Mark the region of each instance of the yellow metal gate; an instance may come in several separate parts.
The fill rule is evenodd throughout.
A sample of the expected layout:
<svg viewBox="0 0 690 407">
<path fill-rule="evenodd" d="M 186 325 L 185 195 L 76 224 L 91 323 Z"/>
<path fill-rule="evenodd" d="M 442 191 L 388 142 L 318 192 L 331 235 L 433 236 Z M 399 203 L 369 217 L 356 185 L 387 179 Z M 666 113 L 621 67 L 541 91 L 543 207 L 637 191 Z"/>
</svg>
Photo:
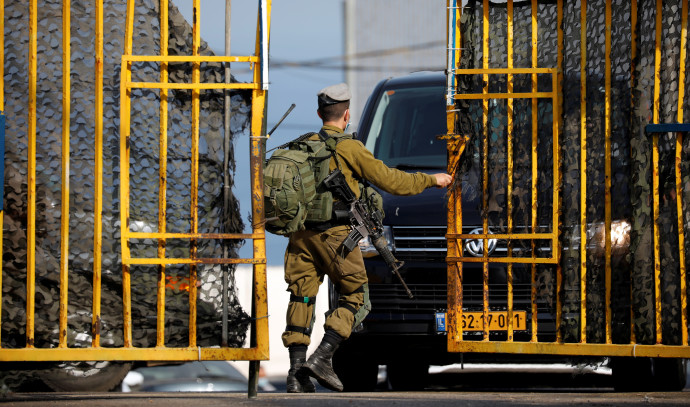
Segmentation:
<svg viewBox="0 0 690 407">
<path fill-rule="evenodd" d="M 154 7 L 133 1 L 96 1 L 93 8 L 72 5 L 70 1 L 33 1 L 10 4 L 0 3 L 0 77 L 29 81 L 25 94 L 0 82 L 0 110 L 5 110 L 5 92 L 12 92 L 12 112 L 18 119 L 8 126 L 8 134 L 27 134 L 26 141 L 14 136 L 12 142 L 27 150 L 27 157 L 8 157 L 8 200 L 18 197 L 9 214 L 7 208 L 0 221 L 5 219 L 4 255 L 17 259 L 3 264 L 5 277 L 14 281 L 25 276 L 25 294 L 5 285 L 3 310 L 3 345 L 0 349 L 0 361 L 207 360 L 268 360 L 268 333 L 262 179 L 271 0 L 259 0 L 255 56 L 211 56 L 200 38 L 200 0 L 193 0 L 194 20 L 187 44 L 188 27 L 178 10 L 162 0 Z M 212 197 L 207 188 L 222 189 L 218 170 L 204 175 L 208 183 L 200 185 L 200 157 L 210 160 L 208 151 L 200 152 L 200 133 L 223 135 L 215 124 L 223 91 L 244 91 L 246 102 L 251 136 L 252 233 L 229 233 L 217 224 L 222 215 L 214 211 L 213 201 L 201 203 L 198 196 Z M 216 301 L 203 301 L 208 335 L 218 338 L 218 345 L 198 343 L 199 286 L 213 293 L 220 293 L 219 265 L 253 263 L 252 317 L 235 319 L 251 329 L 251 345 L 220 343 L 221 329 L 213 318 L 220 312 Z M 246 239 L 253 241 L 253 258 L 246 259 L 218 256 L 219 243 L 209 249 L 203 242 Z M 37 301 L 47 305 L 46 296 L 59 292 L 59 315 L 54 326 L 37 317 Z M 221 68 L 232 63 L 248 64 L 254 76 L 250 83 L 231 82 L 228 69 L 223 82 Z M 92 264 L 92 281 L 89 289 L 68 287 L 80 264 Z M 132 337 L 134 321 L 140 324 L 155 319 L 154 338 L 150 346 L 147 337 L 135 342 Z M 93 252 L 70 253 L 70 244 L 82 243 L 85 223 L 93 226 Z M 157 223 L 146 223 L 139 215 L 135 231 L 130 220 L 130 209 L 138 204 L 138 212 L 152 212 Z M 138 40 L 153 44 L 159 55 L 134 55 Z M 104 290 L 121 290 L 120 302 L 109 300 L 109 309 L 101 309 Z M 139 298 L 153 299 L 154 307 L 139 307 L 133 316 L 133 288 Z M 187 305 L 175 302 L 175 320 L 166 311 L 166 297 L 187 298 Z M 90 314 L 90 333 L 74 333 L 74 325 Z M 59 234 L 46 226 L 53 207 L 58 209 Z M 58 73 L 51 49 L 62 51 L 61 88 Z M 56 145 L 60 161 L 49 161 L 46 149 Z M 91 290 L 91 309 L 79 309 L 75 302 L 83 302 Z M 102 315 L 116 313 L 121 305 L 120 322 L 106 321 Z M 159 134 L 147 132 L 149 122 L 159 123 Z M 47 123 L 55 116 L 61 114 L 62 128 Z M 75 174 L 87 173 L 94 177 L 74 183 Z M 22 50 L 27 51 L 28 66 L 20 67 Z M 176 126 L 176 138 L 169 143 L 169 126 Z M 176 230 L 169 230 L 171 211 L 176 217 Z M 15 295 L 25 295 L 25 308 L 20 308 Z M 174 331 L 179 339 L 170 343 L 165 333 Z M 92 127 L 84 126 L 83 115 L 93 118 Z M 202 281 L 199 268 L 207 265 L 204 274 L 213 277 Z M 218 139 L 206 137 L 202 148 L 210 150 L 209 141 Z M 169 20 L 176 24 L 174 38 L 169 30 Z M 149 103 L 158 104 L 158 109 L 141 109 Z M 62 15 L 62 28 L 51 18 Z M 132 148 L 146 152 L 132 158 Z M 10 35 L 4 37 L 6 22 L 10 22 Z M 103 282 L 105 264 L 108 268 L 108 283 Z M 177 192 L 175 205 L 166 200 Z M 175 206 L 186 197 L 186 208 Z M 62 171 L 46 178 L 54 167 Z M 136 98 L 148 100 L 147 104 L 136 104 Z M 140 281 L 131 280 L 137 268 Z M 183 313 L 188 316 L 186 322 L 176 317 Z M 36 337 L 37 326 L 41 329 L 40 342 Z M 95 95 L 85 95 L 90 85 Z M 28 95 L 28 105 L 18 105 Z M 177 264 L 176 274 L 166 274 Z M 190 56 L 180 52 L 191 47 Z M 52 308 L 41 314 L 54 315 Z M 188 115 L 181 107 L 191 106 Z M 7 247 L 22 253 L 8 253 Z M 144 283 L 154 281 L 155 289 Z M 116 128 L 119 109 L 119 135 Z M 186 277 L 178 272 L 186 268 Z"/>
<path fill-rule="evenodd" d="M 686 86 L 688 1 L 635 0 L 591 2 L 537 1 L 501 2 L 448 0 L 448 132 L 449 170 L 456 180 L 449 199 L 448 226 L 448 351 L 604 356 L 689 357 L 688 337 L 686 252 L 688 159 L 684 137 L 690 130 L 684 111 L 690 102 Z M 471 234 L 462 219 L 474 210 L 481 218 L 481 226 Z M 480 274 L 479 290 L 473 290 L 465 280 Z M 465 191 L 479 190 L 476 201 L 462 196 Z"/>
</svg>

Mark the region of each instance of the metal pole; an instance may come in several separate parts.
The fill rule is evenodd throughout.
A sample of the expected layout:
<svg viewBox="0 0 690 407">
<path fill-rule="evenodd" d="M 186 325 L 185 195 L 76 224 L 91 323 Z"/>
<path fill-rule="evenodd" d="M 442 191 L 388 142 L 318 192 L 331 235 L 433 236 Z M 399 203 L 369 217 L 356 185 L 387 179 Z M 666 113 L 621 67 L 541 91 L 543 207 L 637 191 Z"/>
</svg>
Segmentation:
<svg viewBox="0 0 690 407">
<path fill-rule="evenodd" d="M 229 220 L 230 216 L 230 191 L 229 158 L 231 145 L 230 140 L 231 100 L 230 89 L 224 90 L 224 157 L 223 170 L 224 178 L 223 201 L 223 215 L 222 224 L 224 233 L 230 233 L 230 228 Z M 229 282 L 229 265 L 225 263 L 222 267 L 222 347 L 228 347 L 228 308 L 229 300 L 228 296 Z M 226 0 L 225 5 L 225 56 L 231 56 L 231 0 Z M 231 73 L 230 62 L 225 62 L 225 84 L 231 83 Z M 228 258 L 229 254 L 228 240 L 223 240 L 223 258 Z"/>
<path fill-rule="evenodd" d="M 354 55 L 356 51 L 356 23 L 355 16 L 356 0 L 347 0 L 343 3 L 344 11 L 344 37 L 345 42 L 344 46 L 345 54 L 345 67 L 353 66 L 354 60 L 353 54 Z M 345 82 L 351 85 L 355 85 L 357 78 L 357 71 L 353 69 L 347 69 L 346 67 L 344 75 Z M 358 112 L 360 108 L 358 105 L 358 89 L 353 86 L 350 88 L 353 95 L 351 100 L 350 111 Z"/>
<path fill-rule="evenodd" d="M 253 239 L 253 258 L 263 258 L 263 263 L 253 265 L 252 296 L 250 339 L 250 347 L 258 348 L 258 335 L 268 335 L 267 320 L 259 320 L 259 316 L 267 315 L 266 304 L 259 299 L 266 297 L 266 283 L 265 279 L 266 267 L 265 261 L 264 216 L 263 200 L 257 197 L 261 196 L 263 180 L 262 166 L 265 156 L 267 94 L 268 80 L 267 73 L 268 63 L 269 17 L 271 0 L 259 0 L 259 8 L 257 26 L 256 55 L 260 56 L 261 65 L 254 68 L 254 83 L 261 83 L 261 87 L 253 91 L 252 100 L 252 121 L 250 145 L 250 156 L 252 200 L 252 232 L 262 237 Z M 252 360 L 249 364 L 248 398 L 256 398 L 258 391 L 258 381 L 260 366 L 260 360 Z M 259 310 L 260 305 L 263 309 Z"/>
</svg>

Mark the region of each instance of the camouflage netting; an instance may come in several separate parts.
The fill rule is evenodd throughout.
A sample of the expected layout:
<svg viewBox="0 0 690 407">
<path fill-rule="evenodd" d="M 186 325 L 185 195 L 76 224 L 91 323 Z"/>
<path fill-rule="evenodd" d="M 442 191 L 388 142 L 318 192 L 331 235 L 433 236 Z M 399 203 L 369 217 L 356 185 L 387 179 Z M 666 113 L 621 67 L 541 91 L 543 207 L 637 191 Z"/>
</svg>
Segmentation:
<svg viewBox="0 0 690 407">
<path fill-rule="evenodd" d="M 35 347 L 55 347 L 58 339 L 59 279 L 61 199 L 62 37 L 62 2 L 58 0 L 41 1 L 38 16 L 37 172 L 36 301 Z M 73 1 L 71 16 L 71 62 L 69 288 L 68 346 L 74 347 L 89 346 L 91 338 L 94 231 L 94 83 L 94 2 Z M 2 348 L 25 347 L 27 243 L 27 105 L 29 18 L 28 2 L 11 1 L 5 4 L 5 94 L 7 119 L 4 238 L 3 243 Z M 104 6 L 103 215 L 101 347 L 123 346 L 122 288 L 120 250 L 119 149 L 120 63 L 124 45 L 125 1 L 106 0 Z M 159 129 L 159 90 L 133 90 L 131 113 L 131 231 L 156 233 L 158 213 Z M 199 171 L 199 232 L 223 232 L 223 91 L 202 91 L 201 96 Z M 167 183 L 167 232 L 190 232 L 191 150 L 191 91 L 170 91 L 169 96 Z M 156 345 L 156 304 L 157 266 L 131 266 L 133 342 L 136 347 L 151 347 Z M 220 266 L 199 267 L 197 338 L 200 346 L 219 346 L 221 341 L 222 270 Z M 167 266 L 165 327 L 166 347 L 188 346 L 188 266 Z M 134 55 L 159 55 L 159 13 L 157 0 L 136 1 L 134 24 Z M 229 346 L 238 347 L 244 345 L 249 319 L 235 296 L 234 267 L 230 267 Z M 169 54 L 191 55 L 192 29 L 175 7 L 170 7 Z M 247 130 L 250 93 L 234 92 L 232 98 L 231 138 Z M 155 63 L 135 63 L 132 81 L 159 81 L 159 66 Z M 157 240 L 132 241 L 132 257 L 157 258 Z M 198 242 L 198 257 L 223 257 L 222 241 L 204 240 Z M 218 64 L 201 64 L 201 82 L 223 82 L 223 68 Z M 191 64 L 170 64 L 170 82 L 191 82 Z M 166 257 L 189 257 L 189 241 L 181 239 L 167 242 Z M 243 227 L 236 200 L 232 199 L 227 232 L 241 232 Z M 229 257 L 237 257 L 238 241 L 229 242 Z M 213 55 L 205 43 L 201 44 L 201 55 Z"/>
<path fill-rule="evenodd" d="M 560 138 L 561 172 L 561 216 L 563 335 L 566 341 L 579 341 L 580 311 L 580 261 L 587 264 L 587 341 L 603 343 L 605 330 L 605 254 L 601 243 L 605 209 L 605 73 L 605 2 L 587 2 L 587 27 L 581 27 L 580 1 L 563 2 L 563 48 L 562 109 Z M 654 81 L 656 1 L 638 0 L 637 57 L 631 65 L 630 0 L 613 0 L 612 12 L 611 85 L 611 111 L 612 219 L 631 222 L 630 250 L 614 250 L 612 258 L 612 297 L 613 339 L 617 344 L 630 342 L 631 307 L 637 343 L 655 343 L 653 226 L 652 201 L 652 135 L 645 133 L 645 125 L 652 122 Z M 674 168 L 675 134 L 660 135 L 660 216 L 659 220 L 663 332 L 663 343 L 680 344 L 680 289 L 678 235 Z M 489 179 L 486 213 L 493 232 L 507 232 L 507 101 L 490 101 L 489 116 Z M 515 100 L 514 105 L 514 169 L 513 216 L 516 232 L 531 229 L 531 135 L 531 100 Z M 681 0 L 664 1 L 661 54 L 660 124 L 677 122 L 678 82 L 681 17 Z M 552 199 L 552 101 L 543 99 L 538 102 L 538 231 L 552 231 Z M 465 113 L 460 115 L 457 131 L 473 136 L 461 164 L 464 184 L 471 183 L 481 192 L 482 143 L 483 133 L 481 101 L 458 101 L 458 107 Z M 581 98 L 580 83 L 581 29 L 586 30 L 586 115 L 587 121 L 586 190 L 587 252 L 583 260 L 580 250 L 580 164 Z M 558 9 L 555 1 L 538 1 L 538 67 L 557 67 L 558 48 L 557 27 Z M 462 16 L 463 44 L 461 68 L 482 68 L 482 2 L 470 0 Z M 531 68 L 531 2 L 516 1 L 514 7 L 514 67 Z M 490 68 L 507 68 L 507 10 L 505 2 L 490 4 Z M 556 267 L 537 266 L 538 297 L 555 313 Z M 683 149 L 682 171 L 686 231 L 689 220 L 687 203 L 690 198 L 690 145 L 685 139 Z M 482 93 L 481 76 L 459 76 L 459 93 Z M 506 75 L 492 75 L 489 82 L 489 92 L 507 92 Z M 530 92 L 532 83 L 529 75 L 515 75 L 514 92 Z M 551 75 L 539 75 L 539 91 L 551 91 Z M 690 77 L 686 76 L 684 110 L 690 108 Z M 529 240 L 512 244 L 529 246 Z M 536 254 L 541 257 L 549 255 L 548 250 Z"/>
</svg>

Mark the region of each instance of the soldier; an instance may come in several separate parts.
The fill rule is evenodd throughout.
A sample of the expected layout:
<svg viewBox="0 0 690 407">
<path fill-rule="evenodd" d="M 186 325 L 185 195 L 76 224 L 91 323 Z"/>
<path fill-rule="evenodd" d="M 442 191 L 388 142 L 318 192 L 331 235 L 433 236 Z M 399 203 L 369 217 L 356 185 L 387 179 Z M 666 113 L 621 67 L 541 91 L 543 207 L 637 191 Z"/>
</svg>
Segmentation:
<svg viewBox="0 0 690 407">
<path fill-rule="evenodd" d="M 367 276 L 359 247 L 348 253 L 342 245 L 350 230 L 350 225 L 330 221 L 320 224 L 306 224 L 306 230 L 298 231 L 290 235 L 285 257 L 285 277 L 291 297 L 287 312 L 287 325 L 282 337 L 283 343 L 289 349 L 290 367 L 287 378 L 287 392 L 315 392 L 315 387 L 308 376 L 314 377 L 322 386 L 335 391 L 343 391 L 343 386 L 332 367 L 332 357 L 341 342 L 349 337 L 356 321 L 361 321 L 369 311 L 368 297 Z M 323 121 L 322 131 L 338 140 L 336 152 L 340 168 L 353 192 L 359 197 L 360 193 L 359 182 L 365 180 L 390 193 L 398 195 L 415 195 L 430 187 L 447 187 L 452 181 L 450 174 L 440 173 L 432 175 L 420 172 L 410 173 L 388 167 L 369 152 L 360 141 L 353 139 L 344 133 L 350 119 L 349 102 L 351 95 L 347 85 L 342 83 L 324 88 L 318 94 L 318 115 Z M 326 312 L 325 332 L 322 342 L 307 361 L 306 354 L 314 321 L 314 305 L 319 286 L 323 281 L 327 274 L 340 293 L 338 307 Z M 335 159 L 331 157 L 330 168 L 331 172 L 338 167 Z"/>
</svg>

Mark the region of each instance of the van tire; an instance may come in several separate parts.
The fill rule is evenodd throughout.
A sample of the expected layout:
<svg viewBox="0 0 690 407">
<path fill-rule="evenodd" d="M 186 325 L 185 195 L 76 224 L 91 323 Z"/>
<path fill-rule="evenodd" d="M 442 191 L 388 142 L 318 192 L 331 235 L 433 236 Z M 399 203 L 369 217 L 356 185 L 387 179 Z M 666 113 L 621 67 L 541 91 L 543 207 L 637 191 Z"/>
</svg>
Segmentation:
<svg viewBox="0 0 690 407">
<path fill-rule="evenodd" d="M 643 357 L 639 358 L 625 357 L 612 358 L 610 366 L 612 370 L 613 388 L 619 392 L 630 392 L 677 391 L 681 391 L 685 386 L 687 375 L 685 359 L 664 358 L 651 358 Z"/>
<path fill-rule="evenodd" d="M 121 362 L 102 361 L 98 362 L 74 362 L 62 363 L 53 368 L 41 371 L 38 375 L 43 382 L 54 391 L 59 392 L 79 392 L 83 391 L 98 392 L 103 392 L 110 391 L 119 386 L 124 378 L 130 370 L 132 366 L 132 362 Z"/>
<path fill-rule="evenodd" d="M 656 391 L 680 391 L 684 389 L 687 378 L 686 361 L 685 359 L 663 358 L 653 358 L 653 369 L 654 385 Z"/>
<path fill-rule="evenodd" d="M 364 357 L 360 355 L 353 354 L 345 349 L 341 348 L 334 354 L 333 361 L 333 367 L 335 372 L 343 384 L 344 392 L 371 392 L 375 390 L 378 379 L 378 365 Z"/>
<path fill-rule="evenodd" d="M 416 391 L 423 390 L 428 383 L 429 375 L 429 364 L 418 361 L 408 361 L 404 362 L 394 362 L 387 365 L 387 376 L 390 387 L 395 391 Z"/>
<path fill-rule="evenodd" d="M 616 357 L 611 359 L 610 364 L 612 375 L 613 387 L 616 392 L 625 392 L 650 391 L 652 381 L 651 358 Z"/>
</svg>

